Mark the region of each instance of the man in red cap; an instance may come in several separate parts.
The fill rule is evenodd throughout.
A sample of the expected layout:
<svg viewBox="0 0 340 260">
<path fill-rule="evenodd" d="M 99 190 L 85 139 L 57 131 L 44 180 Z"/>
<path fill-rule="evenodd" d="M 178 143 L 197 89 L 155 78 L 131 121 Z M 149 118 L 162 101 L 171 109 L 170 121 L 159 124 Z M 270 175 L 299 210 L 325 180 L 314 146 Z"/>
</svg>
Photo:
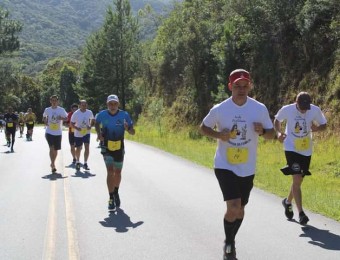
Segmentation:
<svg viewBox="0 0 340 260">
<path fill-rule="evenodd" d="M 280 170 L 286 175 L 292 175 L 292 184 L 287 198 L 283 199 L 282 203 L 285 209 L 285 215 L 290 221 L 294 215 L 291 202 L 294 198 L 299 214 L 299 223 L 305 225 L 310 220 L 303 211 L 302 202 L 302 196 L 301 187 L 304 176 L 311 175 L 309 168 L 312 152 L 312 137 L 311 132 L 322 131 L 326 129 L 327 120 L 326 119 L 320 108 L 312 104 L 310 95 L 306 92 L 300 92 L 297 96 L 295 103 L 284 106 L 279 110 L 275 117 L 274 123 L 275 129 L 278 133 L 278 140 L 284 143 L 284 147 L 287 164 L 288 165 Z M 281 124 L 285 121 L 286 123 L 286 127 L 284 132 L 282 131 Z"/>
<path fill-rule="evenodd" d="M 253 183 L 255 171 L 258 140 L 259 136 L 269 139 L 274 138 L 275 134 L 272 123 L 267 109 L 265 105 L 248 96 L 252 86 L 249 72 L 243 69 L 237 69 L 230 73 L 228 86 L 232 93 L 231 97 L 214 106 L 203 120 L 200 126 L 201 133 L 207 136 L 217 139 L 217 147 L 214 162 L 214 170 L 222 192 L 227 208 L 224 217 L 225 244 L 224 249 L 224 260 L 236 260 L 235 237 L 240 227 L 244 217 L 244 210 L 245 206 L 248 202 Z"/>
</svg>

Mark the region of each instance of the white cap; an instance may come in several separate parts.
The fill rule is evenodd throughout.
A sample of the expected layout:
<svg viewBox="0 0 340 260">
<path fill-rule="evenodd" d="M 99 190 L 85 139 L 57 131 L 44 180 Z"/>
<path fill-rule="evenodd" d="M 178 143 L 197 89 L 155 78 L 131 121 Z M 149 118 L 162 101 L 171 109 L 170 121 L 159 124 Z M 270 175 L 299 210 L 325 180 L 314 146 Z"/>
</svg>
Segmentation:
<svg viewBox="0 0 340 260">
<path fill-rule="evenodd" d="M 107 98 L 107 103 L 111 101 L 114 101 L 119 103 L 119 99 L 117 95 L 109 95 Z"/>
</svg>

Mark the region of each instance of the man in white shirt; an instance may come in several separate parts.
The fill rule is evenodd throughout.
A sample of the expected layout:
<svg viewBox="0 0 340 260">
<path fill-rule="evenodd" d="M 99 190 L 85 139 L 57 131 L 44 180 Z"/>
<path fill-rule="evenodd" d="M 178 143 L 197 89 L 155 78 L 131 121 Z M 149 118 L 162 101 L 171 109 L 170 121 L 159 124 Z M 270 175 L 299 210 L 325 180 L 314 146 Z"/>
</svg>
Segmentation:
<svg viewBox="0 0 340 260">
<path fill-rule="evenodd" d="M 57 170 L 55 166 L 55 161 L 59 152 L 57 151 L 61 149 L 62 131 L 62 123 L 67 120 L 67 114 L 64 108 L 58 106 L 59 99 L 57 95 L 52 95 L 50 98 L 51 107 L 45 108 L 43 115 L 43 120 L 46 127 L 45 136 L 49 146 L 50 150 L 49 154 L 51 161 L 51 167 L 52 173 L 56 173 Z"/>
<path fill-rule="evenodd" d="M 294 215 L 291 202 L 294 198 L 299 214 L 299 220 L 300 224 L 305 225 L 310 220 L 303 211 L 302 202 L 302 196 L 301 187 L 304 176 L 312 175 L 310 174 L 309 169 L 312 152 L 312 132 L 321 131 L 326 129 L 327 120 L 326 119 L 320 108 L 312 104 L 310 95 L 306 92 L 300 92 L 297 96 L 295 103 L 284 106 L 279 110 L 275 117 L 274 123 L 275 129 L 278 133 L 278 140 L 284 144 L 285 156 L 286 156 L 287 166 L 280 170 L 286 175 L 292 175 L 292 184 L 287 198 L 283 199 L 282 203 L 285 209 L 285 215 L 290 221 Z M 286 122 L 285 132 L 282 131 L 281 126 L 282 122 Z"/>
<path fill-rule="evenodd" d="M 225 245 L 224 246 L 224 260 L 236 260 L 235 240 L 236 234 L 242 223 L 244 216 L 244 210 L 245 206 L 248 202 L 253 183 L 255 171 L 258 140 L 259 135 L 267 139 L 272 139 L 275 135 L 272 122 L 267 109 L 265 105 L 248 96 L 252 86 L 249 72 L 242 69 L 238 69 L 231 72 L 228 87 L 232 92 L 232 96 L 219 104 L 215 105 L 204 119 L 200 127 L 201 133 L 207 136 L 217 139 L 217 147 L 214 162 L 214 168 L 227 208 L 224 218 Z"/>
<path fill-rule="evenodd" d="M 89 155 L 89 147 L 90 141 L 91 127 L 94 126 L 94 116 L 92 111 L 87 109 L 87 104 L 86 100 L 81 100 L 79 105 L 79 109 L 72 114 L 71 121 L 71 126 L 75 129 L 74 134 L 75 142 L 76 164 L 76 169 L 80 171 L 80 155 L 84 143 L 85 150 L 84 155 L 84 162 L 83 166 L 85 170 L 89 170 L 87 162 Z"/>
</svg>

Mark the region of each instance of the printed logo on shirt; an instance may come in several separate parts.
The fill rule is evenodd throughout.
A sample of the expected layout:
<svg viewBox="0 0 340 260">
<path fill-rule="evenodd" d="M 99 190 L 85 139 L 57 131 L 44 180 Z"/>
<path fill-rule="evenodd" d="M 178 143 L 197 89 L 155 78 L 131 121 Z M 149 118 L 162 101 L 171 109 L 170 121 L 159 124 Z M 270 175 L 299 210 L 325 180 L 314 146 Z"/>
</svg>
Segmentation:
<svg viewBox="0 0 340 260">
<path fill-rule="evenodd" d="M 230 138 L 228 142 L 232 145 L 235 146 L 242 146 L 250 142 L 251 140 L 252 139 L 247 139 L 247 135 L 248 129 L 246 120 L 242 119 L 242 117 L 240 116 L 235 116 L 232 122 L 233 125 L 230 131 Z"/>
</svg>

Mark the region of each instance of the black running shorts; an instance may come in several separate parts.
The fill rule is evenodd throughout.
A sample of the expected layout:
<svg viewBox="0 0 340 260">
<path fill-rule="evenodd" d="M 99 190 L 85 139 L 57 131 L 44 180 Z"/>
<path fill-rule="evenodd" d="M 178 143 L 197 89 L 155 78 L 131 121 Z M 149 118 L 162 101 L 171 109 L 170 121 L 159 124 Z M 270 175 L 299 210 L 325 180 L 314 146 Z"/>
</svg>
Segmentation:
<svg viewBox="0 0 340 260">
<path fill-rule="evenodd" d="M 247 204 L 249 200 L 250 193 L 253 187 L 254 174 L 250 176 L 244 177 L 239 177 L 233 172 L 229 170 L 223 169 L 214 169 L 216 177 L 217 177 L 221 190 L 223 194 L 224 201 L 241 198 L 241 205 L 243 206 Z"/>
<path fill-rule="evenodd" d="M 62 135 L 55 135 L 47 134 L 46 132 L 45 136 L 48 143 L 49 147 L 54 147 L 54 150 L 59 150 L 61 149 L 61 145 Z"/>
</svg>

